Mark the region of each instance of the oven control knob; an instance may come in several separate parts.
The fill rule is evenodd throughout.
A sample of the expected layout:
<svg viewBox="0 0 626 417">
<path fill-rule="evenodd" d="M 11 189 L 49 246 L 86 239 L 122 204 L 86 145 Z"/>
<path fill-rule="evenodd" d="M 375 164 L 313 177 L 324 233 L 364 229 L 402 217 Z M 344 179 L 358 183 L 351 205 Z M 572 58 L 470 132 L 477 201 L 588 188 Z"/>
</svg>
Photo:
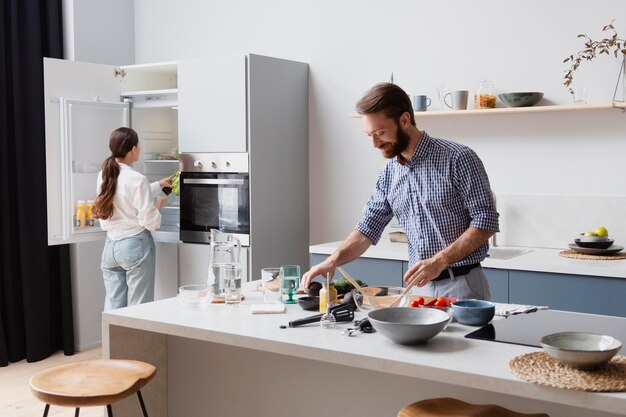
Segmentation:
<svg viewBox="0 0 626 417">
<path fill-rule="evenodd" d="M 213 168 L 217 168 L 217 166 L 216 162 L 212 161 L 211 163 L 211 167 Z"/>
<path fill-rule="evenodd" d="M 202 168 L 202 161 L 196 160 L 198 161 L 194 161 L 194 167 Z"/>
<path fill-rule="evenodd" d="M 227 166 L 225 167 L 230 167 L 231 163 L 230 165 L 230 162 L 226 161 L 225 165 Z"/>
</svg>

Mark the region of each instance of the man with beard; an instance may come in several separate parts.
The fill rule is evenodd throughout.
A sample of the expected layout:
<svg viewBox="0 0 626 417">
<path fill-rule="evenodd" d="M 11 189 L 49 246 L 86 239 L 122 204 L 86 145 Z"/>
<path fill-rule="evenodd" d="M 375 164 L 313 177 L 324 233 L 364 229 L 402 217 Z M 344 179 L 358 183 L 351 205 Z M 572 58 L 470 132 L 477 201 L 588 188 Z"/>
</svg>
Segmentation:
<svg viewBox="0 0 626 417">
<path fill-rule="evenodd" d="M 375 148 L 379 149 L 384 157 L 390 160 L 380 173 L 373 193 L 366 205 L 361 220 L 336 251 L 321 263 L 312 267 L 303 277 L 304 289 L 318 275 L 334 274 L 336 268 L 357 258 L 365 252 L 369 246 L 378 242 L 385 227 L 395 215 L 407 234 L 410 266 L 403 279 L 406 284 L 417 278 L 420 294 L 436 297 L 448 297 L 490 299 L 490 294 L 484 271 L 480 265 L 488 250 L 488 240 L 498 229 L 498 216 L 486 172 L 480 159 L 473 150 L 463 145 L 430 136 L 416 127 L 410 97 L 399 87 L 389 82 L 374 85 L 357 103 L 357 112 L 361 115 L 364 131 L 370 137 Z"/>
</svg>

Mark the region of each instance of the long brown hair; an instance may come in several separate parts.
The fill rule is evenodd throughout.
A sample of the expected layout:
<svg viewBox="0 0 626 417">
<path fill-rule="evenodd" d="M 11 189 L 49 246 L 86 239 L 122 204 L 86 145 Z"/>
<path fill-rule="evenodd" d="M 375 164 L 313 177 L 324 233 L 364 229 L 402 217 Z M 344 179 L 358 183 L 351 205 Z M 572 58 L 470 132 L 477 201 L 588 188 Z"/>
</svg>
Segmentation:
<svg viewBox="0 0 626 417">
<path fill-rule="evenodd" d="M 411 100 L 404 90 L 395 84 L 389 83 L 380 83 L 375 85 L 357 102 L 356 107 L 357 113 L 361 115 L 382 112 L 389 118 L 394 119 L 397 123 L 403 113 L 408 112 L 410 116 L 410 121 L 413 126 L 416 126 Z"/>
<path fill-rule="evenodd" d="M 115 158 L 124 158 L 138 143 L 138 135 L 133 129 L 125 127 L 120 127 L 111 133 L 109 141 L 109 148 L 112 154 L 102 162 L 102 183 L 92 209 L 92 212 L 95 217 L 101 219 L 108 219 L 113 215 L 114 207 L 113 202 L 117 187 L 117 181 L 120 171 L 120 167 Z"/>
</svg>

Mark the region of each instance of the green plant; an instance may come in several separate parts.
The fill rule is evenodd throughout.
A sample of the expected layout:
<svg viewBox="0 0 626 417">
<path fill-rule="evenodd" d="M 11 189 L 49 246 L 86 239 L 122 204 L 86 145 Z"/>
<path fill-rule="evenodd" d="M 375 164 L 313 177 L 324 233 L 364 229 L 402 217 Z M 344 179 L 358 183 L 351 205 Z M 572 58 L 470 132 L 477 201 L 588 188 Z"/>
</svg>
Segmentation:
<svg viewBox="0 0 626 417">
<path fill-rule="evenodd" d="M 585 48 L 575 54 L 571 55 L 564 60 L 563 63 L 571 62 L 571 68 L 566 71 L 563 84 L 567 87 L 570 94 L 574 93 L 571 86 L 573 79 L 573 74 L 584 60 L 589 61 L 593 60 L 596 56 L 604 54 L 608 55 L 612 52 L 616 58 L 619 53 L 626 55 L 626 40 L 620 38 L 613 25 L 614 19 L 611 23 L 603 27 L 602 32 L 612 31 L 614 33 L 609 37 L 596 41 L 592 39 L 586 34 L 579 34 L 577 38 L 585 38 Z"/>
</svg>

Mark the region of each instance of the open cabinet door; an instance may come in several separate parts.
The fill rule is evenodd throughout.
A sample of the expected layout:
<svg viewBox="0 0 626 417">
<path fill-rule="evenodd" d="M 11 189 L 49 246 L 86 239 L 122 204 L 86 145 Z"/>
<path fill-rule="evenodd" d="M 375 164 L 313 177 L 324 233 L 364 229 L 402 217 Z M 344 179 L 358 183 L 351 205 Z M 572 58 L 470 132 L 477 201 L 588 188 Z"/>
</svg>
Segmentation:
<svg viewBox="0 0 626 417">
<path fill-rule="evenodd" d="M 95 226 L 77 227 L 74 221 L 77 200 L 95 200 L 97 176 L 102 162 L 110 153 L 108 146 L 109 135 L 115 129 L 121 126 L 129 126 L 129 104 L 120 102 L 120 82 L 115 75 L 115 67 L 105 65 L 66 61 L 46 58 L 44 62 L 45 88 L 47 198 L 48 245 L 84 242 L 104 239 L 105 235 L 96 222 Z"/>
</svg>

